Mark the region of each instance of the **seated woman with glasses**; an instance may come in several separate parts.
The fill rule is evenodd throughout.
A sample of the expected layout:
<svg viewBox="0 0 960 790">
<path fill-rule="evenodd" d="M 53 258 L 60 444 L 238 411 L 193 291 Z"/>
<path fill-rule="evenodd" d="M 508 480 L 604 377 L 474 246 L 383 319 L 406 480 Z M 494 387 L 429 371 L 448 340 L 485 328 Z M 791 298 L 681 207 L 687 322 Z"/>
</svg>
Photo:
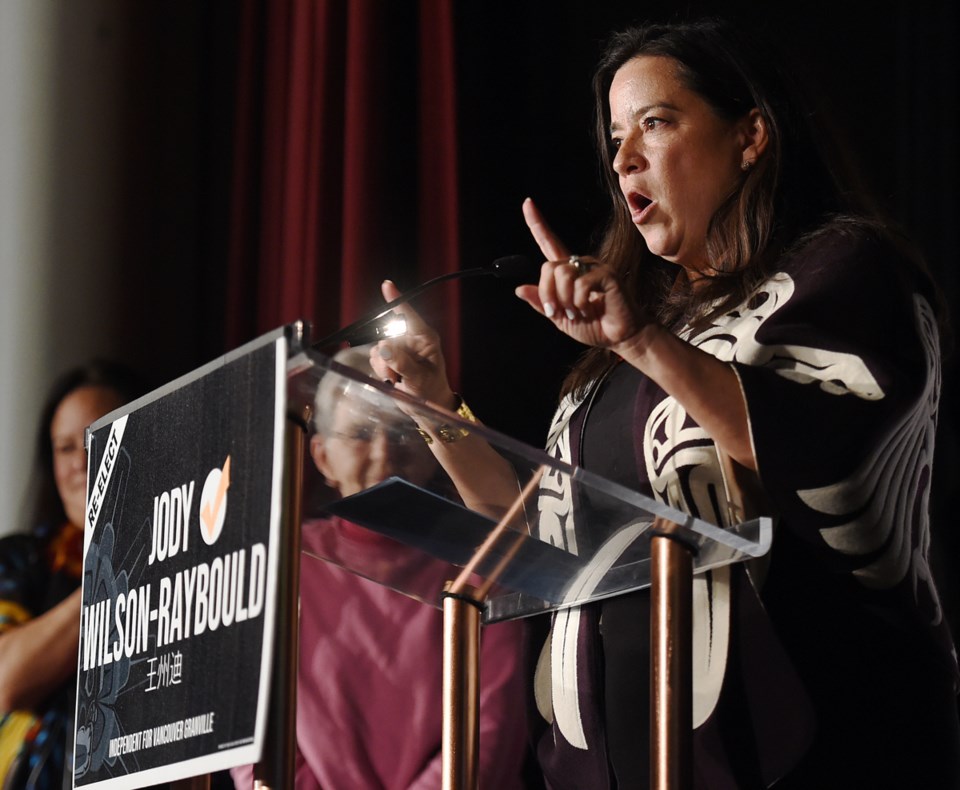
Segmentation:
<svg viewBox="0 0 960 790">
<path fill-rule="evenodd" d="M 439 592 L 446 566 L 434 566 L 400 544 L 334 516 L 303 523 L 300 589 L 300 657 L 297 709 L 297 789 L 346 787 L 421 790 L 441 787 L 442 666 L 442 613 L 437 609 L 339 567 L 360 568 L 371 579 L 406 573 L 406 584 Z M 340 498 L 354 495 L 395 475 L 415 484 L 425 484 L 440 468 L 412 421 L 381 393 L 333 372 L 322 378 L 316 397 L 316 432 L 310 442 L 310 456 L 327 484 Z M 518 623 L 504 623 L 484 628 L 481 649 L 479 785 L 509 790 L 523 787 L 521 768 L 526 747 L 522 662 L 522 629 Z M 334 361 L 370 376 L 369 347 L 340 351 Z M 237 788 L 252 787 L 251 767 L 233 771 Z"/>
</svg>

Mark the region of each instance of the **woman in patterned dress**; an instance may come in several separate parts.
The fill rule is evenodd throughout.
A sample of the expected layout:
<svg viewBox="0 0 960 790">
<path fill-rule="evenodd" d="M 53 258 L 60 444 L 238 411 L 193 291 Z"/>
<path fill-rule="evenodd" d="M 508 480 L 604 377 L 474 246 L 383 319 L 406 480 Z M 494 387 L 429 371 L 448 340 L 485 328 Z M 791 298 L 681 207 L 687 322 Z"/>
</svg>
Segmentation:
<svg viewBox="0 0 960 790">
<path fill-rule="evenodd" d="M 32 533 L 7 536 L 0 541 L 0 780 L 3 788 L 43 789 L 70 786 L 67 751 L 76 689 L 75 680 L 79 639 L 84 514 L 86 490 L 85 428 L 108 412 L 123 405 L 140 391 L 134 375 L 115 363 L 95 361 L 66 373 L 55 383 L 42 415 L 38 439 L 37 502 Z"/>
</svg>

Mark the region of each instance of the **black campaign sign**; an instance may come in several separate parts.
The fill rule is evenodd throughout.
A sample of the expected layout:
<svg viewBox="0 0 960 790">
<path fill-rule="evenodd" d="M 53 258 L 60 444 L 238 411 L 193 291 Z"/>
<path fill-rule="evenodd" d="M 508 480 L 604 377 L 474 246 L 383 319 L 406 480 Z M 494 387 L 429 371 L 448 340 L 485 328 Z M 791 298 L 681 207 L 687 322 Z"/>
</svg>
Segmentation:
<svg viewBox="0 0 960 790">
<path fill-rule="evenodd" d="M 135 787 L 197 775 L 259 760 L 265 715 L 274 603 L 282 458 L 286 348 L 281 337 L 224 363 L 207 367 L 92 432 L 89 449 L 87 514 L 75 745 L 75 786 L 80 787 Z"/>
</svg>

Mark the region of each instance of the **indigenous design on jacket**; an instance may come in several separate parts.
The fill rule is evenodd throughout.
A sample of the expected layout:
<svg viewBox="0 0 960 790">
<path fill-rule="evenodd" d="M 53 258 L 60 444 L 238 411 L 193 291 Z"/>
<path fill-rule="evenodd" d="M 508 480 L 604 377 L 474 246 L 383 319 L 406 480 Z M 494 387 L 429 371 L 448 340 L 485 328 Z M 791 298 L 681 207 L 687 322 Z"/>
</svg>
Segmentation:
<svg viewBox="0 0 960 790">
<path fill-rule="evenodd" d="M 865 234 L 825 233 L 787 261 L 736 309 L 715 318 L 706 329 L 683 328 L 678 335 L 719 359 L 731 363 L 740 378 L 761 482 L 777 520 L 772 555 L 748 571 L 762 601 L 768 568 L 799 585 L 807 584 L 801 563 L 814 563 L 830 585 L 844 586 L 843 575 L 877 598 L 863 601 L 903 628 L 921 632 L 954 667 L 956 662 L 928 564 L 929 531 L 928 500 L 940 382 L 938 334 L 929 300 L 909 287 L 889 247 Z M 712 523 L 725 524 L 726 513 L 723 477 L 714 443 L 675 400 L 639 374 L 633 411 L 634 448 L 642 493 Z M 589 654 L 581 640 L 596 640 L 598 626 L 583 627 L 580 609 L 560 612 L 537 670 L 537 704 L 559 741 L 579 750 L 603 749 L 603 725 L 590 720 L 600 695 L 581 659 Z M 731 626 L 730 567 L 696 577 L 694 597 L 694 726 L 708 722 L 719 702 L 727 665 Z M 579 437 L 592 409 L 608 408 L 602 386 L 587 408 L 565 399 L 551 429 L 552 453 L 563 461 L 581 464 Z M 575 513 L 574 529 L 545 510 L 541 515 L 541 535 L 576 534 L 565 543 L 573 552 L 592 528 L 584 513 Z M 783 553 L 785 530 L 803 550 L 802 558 Z"/>
</svg>

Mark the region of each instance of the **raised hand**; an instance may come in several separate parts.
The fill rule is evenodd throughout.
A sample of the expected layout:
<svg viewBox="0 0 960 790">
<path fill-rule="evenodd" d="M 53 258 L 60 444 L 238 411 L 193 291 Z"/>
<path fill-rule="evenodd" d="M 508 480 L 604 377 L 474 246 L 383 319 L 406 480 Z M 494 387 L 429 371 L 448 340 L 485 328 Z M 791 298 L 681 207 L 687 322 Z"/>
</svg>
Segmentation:
<svg viewBox="0 0 960 790">
<path fill-rule="evenodd" d="M 565 246 L 547 224 L 533 201 L 528 198 L 523 205 L 523 214 L 531 233 L 547 260 L 541 267 L 541 276 L 538 285 L 522 285 L 515 290 L 517 295 L 550 320 L 563 332 L 586 345 L 614 348 L 633 337 L 647 322 L 633 313 L 622 291 L 612 268 L 588 256 L 571 257 Z"/>
<path fill-rule="evenodd" d="M 393 312 L 404 317 L 407 325 L 406 334 L 395 338 L 381 340 L 371 351 L 371 364 L 378 377 L 386 381 L 393 382 L 398 389 L 446 408 L 456 407 L 457 399 L 448 382 L 439 336 L 408 303 L 394 308 Z M 382 294 L 388 303 L 402 294 L 393 281 L 387 280 L 382 284 Z"/>
</svg>

